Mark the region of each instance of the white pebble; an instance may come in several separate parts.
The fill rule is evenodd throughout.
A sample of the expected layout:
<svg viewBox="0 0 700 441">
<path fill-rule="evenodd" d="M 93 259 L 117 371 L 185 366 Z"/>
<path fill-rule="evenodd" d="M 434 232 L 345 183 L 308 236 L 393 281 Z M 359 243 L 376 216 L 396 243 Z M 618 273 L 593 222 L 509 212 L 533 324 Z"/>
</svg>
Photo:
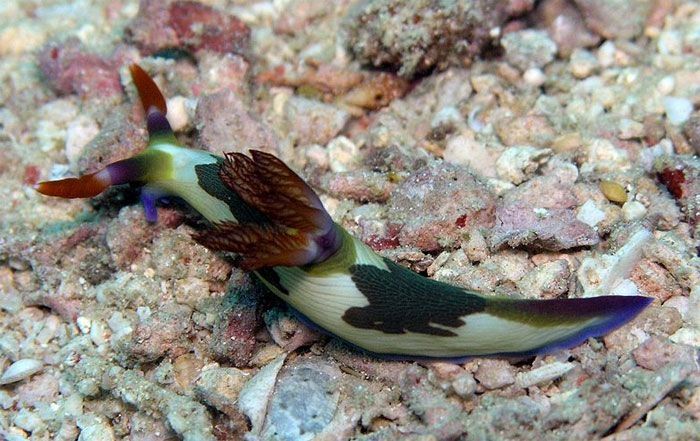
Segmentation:
<svg viewBox="0 0 700 441">
<path fill-rule="evenodd" d="M 567 373 L 575 367 L 574 363 L 554 362 L 526 372 L 521 372 L 516 375 L 516 385 L 522 388 L 525 388 L 556 379 Z"/>
<path fill-rule="evenodd" d="M 533 146 L 514 146 L 505 150 L 496 162 L 496 169 L 499 177 L 517 185 L 529 179 L 537 170 L 542 165 L 547 162 L 552 153 L 549 148 L 540 149 Z"/>
<path fill-rule="evenodd" d="M 116 341 L 129 334 L 133 331 L 130 321 L 124 317 L 124 316 L 121 312 L 115 311 L 110 317 L 107 322 L 109 326 L 113 333 L 111 340 Z"/>
<path fill-rule="evenodd" d="M 544 73 L 541 69 L 536 67 L 533 67 L 526 70 L 523 75 L 523 78 L 527 84 L 537 87 L 541 86 L 546 81 L 546 77 Z"/>
<path fill-rule="evenodd" d="M 674 91 L 675 85 L 675 81 L 674 77 L 669 75 L 662 78 L 657 84 L 657 89 L 660 94 L 664 96 L 668 95 Z"/>
<path fill-rule="evenodd" d="M 80 331 L 84 334 L 88 334 L 90 331 L 91 325 L 91 321 L 88 317 L 81 316 L 77 318 L 76 323 Z"/>
<path fill-rule="evenodd" d="M 623 296 L 627 296 L 640 295 L 638 288 L 632 280 L 628 279 L 623 279 L 614 287 L 610 293 L 612 295 Z"/>
<path fill-rule="evenodd" d="M 643 218 L 647 211 L 645 207 L 642 203 L 633 200 L 625 203 L 622 207 L 622 213 L 625 220 L 630 221 L 641 219 Z"/>
<path fill-rule="evenodd" d="M 42 370 L 43 364 L 41 361 L 33 359 L 22 359 L 13 363 L 3 374 L 0 378 L 0 385 L 10 384 L 24 379 Z"/>
<path fill-rule="evenodd" d="M 569 68 L 572 74 L 577 78 L 581 79 L 589 77 L 598 66 L 598 60 L 593 54 L 586 50 L 577 48 L 574 51 L 571 56 Z"/>
<path fill-rule="evenodd" d="M 665 55 L 673 54 L 671 55 L 677 55 L 681 53 L 683 45 L 681 33 L 676 30 L 668 30 L 662 32 L 659 36 L 657 43 L 658 53 Z"/>
<path fill-rule="evenodd" d="M 602 210 L 598 209 L 593 200 L 589 199 L 579 208 L 576 218 L 580 221 L 592 227 L 594 227 L 599 223 L 605 219 L 605 214 Z"/>
<path fill-rule="evenodd" d="M 93 343 L 98 346 L 105 344 L 109 341 L 110 335 L 111 334 L 106 328 L 102 321 L 93 321 L 90 330 L 90 337 Z"/>
<path fill-rule="evenodd" d="M 675 125 L 681 125 L 688 119 L 693 110 L 693 104 L 688 98 L 667 96 L 663 98 L 663 103 L 666 114 L 669 121 L 670 122 Z"/>
<path fill-rule="evenodd" d="M 10 394 L 6 391 L 0 389 L 0 408 L 4 410 L 7 410 L 13 407 L 17 399 L 17 397 Z"/>
<path fill-rule="evenodd" d="M 602 67 L 609 67 L 613 65 L 615 61 L 616 48 L 614 43 L 610 41 L 606 41 L 606 42 L 602 44 L 598 50 L 597 55 L 598 61 Z"/>
<path fill-rule="evenodd" d="M 167 116 L 168 121 L 175 132 L 181 131 L 187 128 L 190 122 L 190 117 L 188 111 L 188 103 L 186 98 L 180 95 L 169 98 L 167 101 L 167 107 L 168 111 Z"/>
</svg>

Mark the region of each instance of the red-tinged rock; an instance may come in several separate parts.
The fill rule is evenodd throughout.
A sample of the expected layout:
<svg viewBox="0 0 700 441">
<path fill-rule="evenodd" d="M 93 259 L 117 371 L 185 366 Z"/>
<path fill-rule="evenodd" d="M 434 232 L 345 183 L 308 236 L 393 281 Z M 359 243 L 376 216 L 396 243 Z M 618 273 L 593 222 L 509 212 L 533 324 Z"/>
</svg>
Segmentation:
<svg viewBox="0 0 700 441">
<path fill-rule="evenodd" d="M 684 189 L 686 181 L 684 173 L 682 169 L 663 168 L 659 173 L 660 180 L 664 183 L 674 197 L 680 199 L 685 196 Z"/>
<path fill-rule="evenodd" d="M 671 363 L 681 361 L 693 364 L 695 351 L 694 349 L 688 346 L 673 343 L 667 339 L 656 336 L 652 336 L 632 352 L 634 358 L 638 365 L 647 369 L 655 371 Z"/>
<path fill-rule="evenodd" d="M 123 270 L 129 270 L 132 265 L 140 259 L 145 247 L 149 245 L 158 232 L 158 228 L 154 228 L 147 223 L 141 207 L 137 205 L 123 208 L 119 213 L 118 217 L 110 222 L 107 228 L 106 241 L 108 247 L 113 261 L 116 267 Z"/>
<path fill-rule="evenodd" d="M 39 180 L 40 176 L 40 171 L 38 167 L 34 165 L 27 165 L 24 170 L 24 176 L 23 183 L 26 185 L 32 185 L 36 184 Z"/>
<path fill-rule="evenodd" d="M 648 259 L 644 259 L 639 262 L 630 275 L 630 279 L 634 282 L 638 289 L 647 295 L 655 297 L 662 301 L 662 302 L 673 296 L 681 296 L 684 292 L 678 283 L 669 272 L 662 266 Z"/>
<path fill-rule="evenodd" d="M 676 8 L 677 2 L 673 0 L 653 0 L 651 10 L 647 18 L 646 26 L 652 28 L 661 29 L 664 27 L 665 19 L 673 13 L 675 8 Z"/>
<path fill-rule="evenodd" d="M 164 50 L 179 48 L 195 53 L 201 49 L 220 53 L 230 53 L 245 54 L 249 48 L 250 32 L 248 26 L 236 17 L 200 3 L 192 1 L 169 1 L 141 0 L 139 13 L 127 29 L 127 37 L 144 53 L 151 54 Z"/>
<path fill-rule="evenodd" d="M 697 156 L 681 155 L 675 156 L 665 156 L 658 159 L 654 165 L 654 169 L 659 179 L 676 199 L 684 212 L 684 216 L 689 223 L 694 226 L 698 224 L 698 220 L 700 216 L 700 160 Z"/>
<path fill-rule="evenodd" d="M 294 95 L 287 100 L 284 106 L 284 121 L 290 137 L 296 145 L 305 145 L 314 144 L 325 145 L 338 135 L 350 118 L 349 113 L 338 106 L 321 102 L 313 99 L 309 99 Z"/>
<path fill-rule="evenodd" d="M 399 234 L 401 230 L 402 224 L 388 223 L 384 225 L 383 232 L 379 234 L 366 232 L 369 230 L 374 231 L 373 229 L 366 228 L 362 228 L 361 240 L 372 248 L 376 252 L 397 248 L 401 245 L 399 238 Z M 360 223 L 360 227 L 363 227 L 363 223 L 361 219 Z"/>
<path fill-rule="evenodd" d="M 122 97 L 122 89 L 118 70 L 119 65 L 112 60 L 90 52 L 76 39 L 70 39 L 63 43 L 47 45 L 39 55 L 39 67 L 53 89 L 60 94 L 77 94 L 84 98 Z"/>
<path fill-rule="evenodd" d="M 518 204 L 528 205 L 534 208 L 543 208 L 545 209 L 556 208 L 562 209 L 567 208 L 574 208 L 577 204 L 577 199 L 574 190 L 574 183 L 577 177 L 576 174 L 567 174 L 563 171 L 559 170 L 548 170 L 547 175 L 537 176 L 514 188 L 506 192 L 503 196 L 503 205 Z"/>
<path fill-rule="evenodd" d="M 170 7 L 170 23 L 183 44 L 195 50 L 204 49 L 222 53 L 243 53 L 247 47 L 250 34 L 250 30 L 247 25 L 237 18 L 214 9 L 207 5 L 191 1 L 176 1 Z"/>
<path fill-rule="evenodd" d="M 399 235 L 400 245 L 417 247 L 424 251 L 432 252 L 453 246 L 459 240 L 462 228 L 458 225 L 473 227 L 490 227 L 494 222 L 495 198 L 488 186 L 467 168 L 445 163 L 434 163 L 418 170 L 404 180 L 393 193 L 389 201 L 389 220 L 403 225 Z"/>
<path fill-rule="evenodd" d="M 569 209 L 555 208 L 547 209 L 524 205 L 520 203 L 500 204 L 496 211 L 496 226 L 491 232 L 489 239 L 492 249 L 498 249 L 506 247 L 517 248 L 521 247 L 538 250 L 558 251 L 587 246 L 596 245 L 600 240 L 597 232 L 588 225 L 578 220 L 573 210 Z"/>
</svg>

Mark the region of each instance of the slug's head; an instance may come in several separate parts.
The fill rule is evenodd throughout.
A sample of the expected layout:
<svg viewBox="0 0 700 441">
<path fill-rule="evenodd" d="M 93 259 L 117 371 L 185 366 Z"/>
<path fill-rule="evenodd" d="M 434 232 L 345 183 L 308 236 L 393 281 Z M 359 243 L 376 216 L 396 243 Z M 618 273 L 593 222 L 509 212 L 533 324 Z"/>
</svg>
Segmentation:
<svg viewBox="0 0 700 441">
<path fill-rule="evenodd" d="M 152 149 L 146 151 L 134 157 L 115 162 L 96 172 L 77 177 L 37 183 L 34 188 L 39 192 L 45 195 L 66 198 L 87 198 L 97 196 L 112 185 L 124 184 L 128 183 L 142 185 L 162 176 L 167 170 L 168 158 L 162 152 L 158 152 Z M 129 68 L 133 82 L 138 92 L 146 117 L 149 135 L 149 146 L 165 143 L 177 144 L 166 116 L 167 111 L 165 98 L 152 78 L 138 64 L 132 64 Z M 152 192 L 144 191 L 142 195 L 147 215 L 148 221 L 155 221 L 155 207 Z"/>
<path fill-rule="evenodd" d="M 195 237 L 202 245 L 214 250 L 237 252 L 243 256 L 242 268 L 250 270 L 274 266 L 300 266 L 322 262 L 337 252 L 341 244 L 342 236 L 316 194 L 304 181 L 275 156 L 252 149 L 250 157 L 240 153 L 229 153 L 221 167 L 219 175 L 225 185 L 240 196 L 243 201 L 263 214 L 268 221 L 260 223 L 242 223 L 230 222 L 218 223 L 211 228 L 198 233 Z"/>
</svg>

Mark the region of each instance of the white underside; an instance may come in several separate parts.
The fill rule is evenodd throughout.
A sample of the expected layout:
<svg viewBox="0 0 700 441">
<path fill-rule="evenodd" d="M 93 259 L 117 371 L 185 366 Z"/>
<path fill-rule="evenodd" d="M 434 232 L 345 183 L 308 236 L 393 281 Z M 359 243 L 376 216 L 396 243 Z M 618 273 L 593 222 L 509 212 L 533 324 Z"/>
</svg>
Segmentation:
<svg viewBox="0 0 700 441">
<path fill-rule="evenodd" d="M 472 314 L 461 318 L 466 324 L 458 328 L 451 328 L 432 323 L 431 325 L 449 330 L 458 335 L 450 337 L 410 332 L 399 334 L 387 334 L 374 329 L 361 329 L 350 325 L 342 319 L 344 312 L 350 307 L 363 307 L 369 304 L 366 297 L 358 290 L 349 275 L 339 274 L 322 277 L 314 277 L 298 268 L 277 268 L 276 270 L 284 287 L 291 287 L 289 295 L 282 294 L 272 286 L 268 285 L 277 295 L 313 322 L 335 335 L 355 345 L 375 353 L 438 357 L 456 357 L 487 354 L 525 352 L 563 339 L 597 320 L 592 318 L 588 323 L 579 322 L 543 328 L 501 318 L 484 313 Z M 359 241 L 354 240 L 358 256 L 357 263 L 385 266 L 381 258 Z"/>
</svg>

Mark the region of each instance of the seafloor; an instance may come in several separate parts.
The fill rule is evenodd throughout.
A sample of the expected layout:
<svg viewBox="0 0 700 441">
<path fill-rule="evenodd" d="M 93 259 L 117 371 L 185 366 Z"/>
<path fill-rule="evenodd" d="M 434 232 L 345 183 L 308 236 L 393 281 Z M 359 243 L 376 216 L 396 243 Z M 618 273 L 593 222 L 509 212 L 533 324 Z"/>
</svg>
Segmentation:
<svg viewBox="0 0 700 441">
<path fill-rule="evenodd" d="M 700 3 L 669 0 L 351 1 L 286 0 L 226 2 L 84 0 L 70 1 L 13 0 L 0 2 L 0 439 L 7 440 L 404 440 L 688 440 L 700 438 L 700 261 L 698 257 L 700 198 Z M 218 153 L 256 148 L 276 153 L 312 184 L 335 219 L 381 254 L 427 276 L 486 293 L 537 298 L 638 294 L 654 297 L 654 303 L 631 323 L 604 337 L 549 355 L 517 360 L 476 358 L 463 364 L 377 361 L 307 328 L 228 259 L 198 246 L 190 236 L 199 219 L 175 201 L 160 207 L 158 224 L 147 224 L 134 189 L 114 189 L 91 201 L 44 198 L 32 189 L 36 181 L 87 172 L 142 150 L 146 141 L 143 118 L 126 66 L 138 61 L 166 91 L 171 123 L 184 144 Z"/>
</svg>

